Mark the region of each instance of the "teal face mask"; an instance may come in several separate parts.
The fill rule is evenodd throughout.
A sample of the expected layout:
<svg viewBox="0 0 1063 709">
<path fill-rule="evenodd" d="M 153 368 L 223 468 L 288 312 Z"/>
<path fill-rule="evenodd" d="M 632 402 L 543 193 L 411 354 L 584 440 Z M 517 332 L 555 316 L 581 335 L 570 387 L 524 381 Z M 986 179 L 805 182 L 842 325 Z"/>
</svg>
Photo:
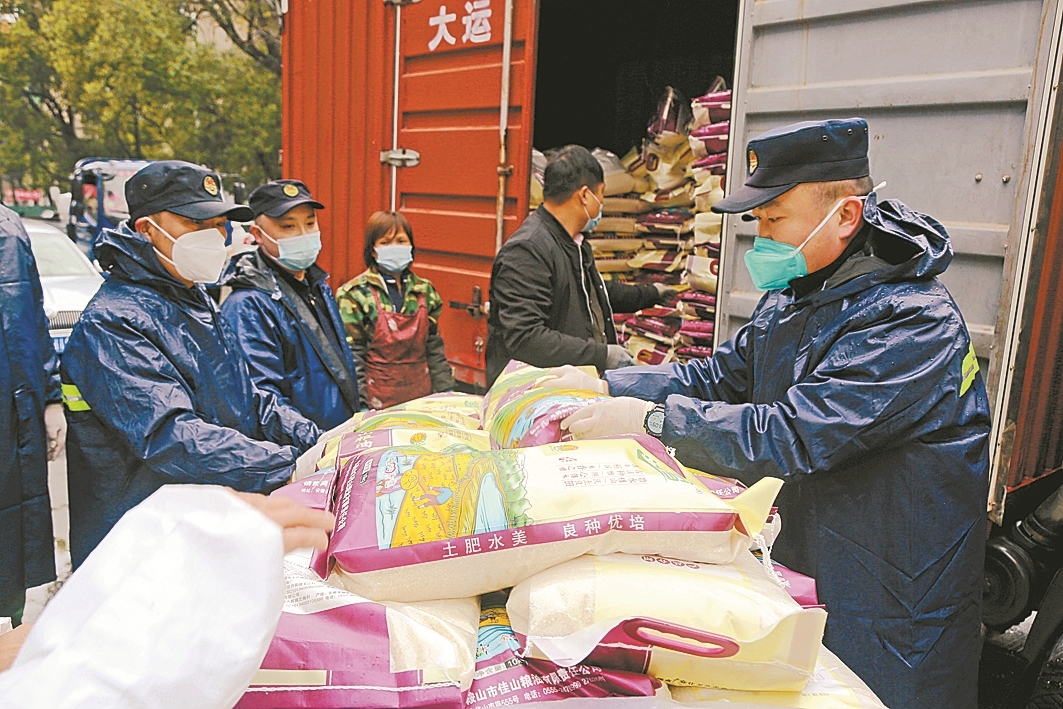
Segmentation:
<svg viewBox="0 0 1063 709">
<path fill-rule="evenodd" d="M 585 212 L 589 220 L 583 230 L 585 232 L 591 232 L 598 226 L 603 216 L 603 209 L 604 205 L 592 192 L 588 192 L 599 204 L 599 210 L 597 216 L 592 218 L 584 207 Z"/>
<path fill-rule="evenodd" d="M 791 280 L 809 275 L 806 261 L 801 251 L 826 224 L 842 205 L 846 198 L 839 200 L 820 223 L 798 247 L 766 238 L 756 237 L 753 249 L 744 254 L 744 261 L 756 289 L 766 291 L 786 288 Z M 883 181 L 873 189 L 873 193 L 887 184 Z M 858 198 L 864 200 L 866 195 Z"/>
<path fill-rule="evenodd" d="M 278 240 L 274 239 L 263 231 L 264 236 L 278 246 L 277 262 L 289 270 L 295 272 L 302 271 L 314 264 L 322 246 L 319 232 L 307 233 Z"/>
</svg>

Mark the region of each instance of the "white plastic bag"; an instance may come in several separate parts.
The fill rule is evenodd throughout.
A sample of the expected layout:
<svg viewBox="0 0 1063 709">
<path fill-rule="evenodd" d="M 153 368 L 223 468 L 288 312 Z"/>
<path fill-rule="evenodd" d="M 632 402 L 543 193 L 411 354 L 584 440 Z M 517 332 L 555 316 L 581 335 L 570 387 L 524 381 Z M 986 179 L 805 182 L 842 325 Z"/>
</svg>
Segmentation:
<svg viewBox="0 0 1063 709">
<path fill-rule="evenodd" d="M 277 624 L 284 599 L 282 528 L 227 490 L 216 486 L 166 485 L 125 515 L 46 607 L 10 670 L 0 675 L 0 692 L 4 707 L 64 709 L 229 709 L 237 701 L 258 669 Z"/>
</svg>

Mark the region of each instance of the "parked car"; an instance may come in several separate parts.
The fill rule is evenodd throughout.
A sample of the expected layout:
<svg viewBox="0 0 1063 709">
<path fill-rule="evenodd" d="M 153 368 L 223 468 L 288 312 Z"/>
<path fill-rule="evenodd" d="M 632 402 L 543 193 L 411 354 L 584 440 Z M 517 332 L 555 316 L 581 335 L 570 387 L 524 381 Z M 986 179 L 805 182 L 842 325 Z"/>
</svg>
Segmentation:
<svg viewBox="0 0 1063 709">
<path fill-rule="evenodd" d="M 86 306 L 104 281 L 100 272 L 78 247 L 61 231 L 43 222 L 32 220 L 24 220 L 37 266 L 43 291 L 44 308 L 49 320 L 49 328 L 57 354 L 62 354 L 73 325 L 77 322 Z"/>
</svg>

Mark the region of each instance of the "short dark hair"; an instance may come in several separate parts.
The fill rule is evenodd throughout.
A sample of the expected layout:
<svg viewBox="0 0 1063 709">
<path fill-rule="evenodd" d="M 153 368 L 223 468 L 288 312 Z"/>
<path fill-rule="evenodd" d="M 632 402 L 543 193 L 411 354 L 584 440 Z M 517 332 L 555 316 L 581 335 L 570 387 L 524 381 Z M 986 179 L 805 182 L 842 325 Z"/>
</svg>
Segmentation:
<svg viewBox="0 0 1063 709">
<path fill-rule="evenodd" d="M 873 179 L 869 176 L 847 180 L 813 183 L 817 190 L 820 203 L 826 208 L 832 207 L 839 200 L 851 196 L 866 196 L 874 189 Z"/>
<path fill-rule="evenodd" d="M 378 240 L 394 231 L 401 230 L 408 236 L 413 251 L 415 251 L 414 242 L 414 237 L 411 225 L 405 216 L 398 212 L 384 211 L 378 211 L 371 215 L 366 226 L 363 258 L 367 267 L 376 267 L 377 263 L 374 254 L 375 245 Z"/>
<path fill-rule="evenodd" d="M 543 192 L 545 200 L 554 203 L 561 203 L 566 201 L 577 191 L 585 186 L 595 189 L 604 182 L 604 172 L 598 161 L 587 148 L 577 145 L 567 145 L 556 152 L 550 159 L 545 169 Z"/>
</svg>

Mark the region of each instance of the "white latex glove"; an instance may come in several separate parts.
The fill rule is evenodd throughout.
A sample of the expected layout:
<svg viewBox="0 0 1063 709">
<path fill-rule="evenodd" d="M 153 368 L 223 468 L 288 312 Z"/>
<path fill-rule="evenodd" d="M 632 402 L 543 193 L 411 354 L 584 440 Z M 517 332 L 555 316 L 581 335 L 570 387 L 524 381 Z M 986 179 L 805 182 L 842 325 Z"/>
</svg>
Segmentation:
<svg viewBox="0 0 1063 709">
<path fill-rule="evenodd" d="M 561 428 L 570 431 L 576 439 L 591 439 L 626 434 L 645 433 L 644 423 L 647 413 L 654 407 L 654 403 L 631 397 L 619 397 L 612 399 L 594 402 L 580 409 L 561 422 Z"/>
<path fill-rule="evenodd" d="M 328 439 L 323 434 L 316 444 L 304 453 L 300 455 L 296 462 L 296 466 L 291 481 L 295 482 L 304 478 L 314 473 Z"/>
<path fill-rule="evenodd" d="M 65 416 L 64 405 L 59 403 L 45 405 L 44 420 L 48 444 L 47 453 L 47 461 L 54 461 L 62 454 L 65 449 L 67 430 L 67 422 Z"/>
<path fill-rule="evenodd" d="M 607 346 L 607 359 L 605 367 L 606 371 L 635 365 L 636 363 L 631 352 L 621 345 L 611 344 Z"/>
<path fill-rule="evenodd" d="M 608 395 L 608 385 L 605 381 L 592 376 L 572 365 L 565 365 L 560 367 L 549 370 L 548 375 L 536 382 L 536 387 L 551 389 L 557 389 L 587 391 L 594 391 L 603 395 Z"/>
<path fill-rule="evenodd" d="M 677 289 L 661 283 L 655 283 L 654 285 L 658 293 L 658 304 L 663 305 L 671 303 L 679 295 L 679 291 Z"/>
</svg>

